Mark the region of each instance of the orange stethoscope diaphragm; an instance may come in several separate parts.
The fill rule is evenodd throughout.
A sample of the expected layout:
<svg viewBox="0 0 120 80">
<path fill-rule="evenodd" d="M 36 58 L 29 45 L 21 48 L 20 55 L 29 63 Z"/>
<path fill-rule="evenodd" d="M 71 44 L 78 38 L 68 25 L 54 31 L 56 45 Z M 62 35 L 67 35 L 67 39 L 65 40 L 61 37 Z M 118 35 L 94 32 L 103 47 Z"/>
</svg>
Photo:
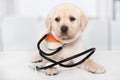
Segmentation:
<svg viewBox="0 0 120 80">
<path fill-rule="evenodd" d="M 45 39 L 47 42 L 56 42 L 58 43 L 61 42 L 56 39 L 54 37 L 50 32 Z"/>
</svg>

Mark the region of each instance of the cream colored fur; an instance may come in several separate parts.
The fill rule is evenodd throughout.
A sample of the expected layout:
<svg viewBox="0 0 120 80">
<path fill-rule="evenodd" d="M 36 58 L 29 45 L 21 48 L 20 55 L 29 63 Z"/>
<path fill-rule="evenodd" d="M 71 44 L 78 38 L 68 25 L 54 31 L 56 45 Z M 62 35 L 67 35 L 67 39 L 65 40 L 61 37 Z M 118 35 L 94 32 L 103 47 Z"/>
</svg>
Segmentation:
<svg viewBox="0 0 120 80">
<path fill-rule="evenodd" d="M 80 12 L 80 9 L 74 5 L 69 3 L 64 3 L 54 8 L 49 14 L 46 20 L 47 31 L 43 31 L 40 35 L 40 39 L 44 34 L 48 33 L 52 33 L 54 37 L 58 40 L 63 44 L 67 44 L 68 45 L 64 47 L 62 51 L 61 51 L 57 54 L 51 57 L 53 59 L 58 61 L 59 60 L 64 59 L 71 56 L 81 52 L 85 50 L 84 44 L 82 39 L 81 35 L 85 28 L 87 24 L 88 20 L 87 18 L 81 10 Z M 104 73 L 105 71 L 105 69 L 101 66 L 95 63 L 90 59 L 87 60 L 82 64 L 76 67 L 84 69 L 90 72 L 97 73 Z M 58 73 L 58 72 L 57 68 L 53 67 L 45 70 L 47 75 L 53 75 Z M 62 35 L 61 30 L 60 30 L 63 25 L 67 26 L 68 27 L 68 31 L 66 35 Z M 74 63 L 79 61 L 83 58 L 81 57 L 80 57 L 66 63 L 64 64 Z M 44 51 L 49 52 L 50 52 L 44 45 L 44 41 L 41 46 Z M 42 59 L 40 56 L 35 56 L 37 57 L 33 59 L 33 61 L 40 60 Z M 55 17 L 56 18 L 59 17 L 60 19 L 60 21 L 58 22 L 55 21 Z M 74 21 L 70 21 L 70 17 L 74 17 L 75 19 Z M 47 62 L 48 61 L 44 60 L 44 59 L 42 61 L 45 65 Z"/>
</svg>

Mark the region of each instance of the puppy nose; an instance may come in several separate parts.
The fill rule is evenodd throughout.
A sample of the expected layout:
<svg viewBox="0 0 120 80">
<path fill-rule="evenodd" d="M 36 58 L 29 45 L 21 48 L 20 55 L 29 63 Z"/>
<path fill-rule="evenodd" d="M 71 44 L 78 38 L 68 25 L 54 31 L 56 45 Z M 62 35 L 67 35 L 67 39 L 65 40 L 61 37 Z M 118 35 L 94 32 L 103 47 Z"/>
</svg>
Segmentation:
<svg viewBox="0 0 120 80">
<path fill-rule="evenodd" d="M 62 32 L 65 33 L 68 31 L 68 27 L 66 26 L 62 26 L 61 29 Z"/>
</svg>

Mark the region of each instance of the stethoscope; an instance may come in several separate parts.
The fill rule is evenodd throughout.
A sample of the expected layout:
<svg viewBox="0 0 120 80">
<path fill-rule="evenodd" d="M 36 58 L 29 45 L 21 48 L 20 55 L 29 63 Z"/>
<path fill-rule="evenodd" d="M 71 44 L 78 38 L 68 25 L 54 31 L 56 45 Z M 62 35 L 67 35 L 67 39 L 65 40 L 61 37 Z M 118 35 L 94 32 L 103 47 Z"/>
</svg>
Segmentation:
<svg viewBox="0 0 120 80">
<path fill-rule="evenodd" d="M 47 37 L 47 34 L 46 34 L 38 41 L 37 46 L 37 47 L 39 51 L 40 56 L 45 59 L 52 63 L 52 64 L 42 67 L 36 67 L 37 70 L 40 70 L 50 68 L 54 66 L 58 65 L 62 67 L 71 68 L 69 67 L 74 67 L 84 62 L 94 53 L 96 49 L 95 48 L 91 48 L 85 51 L 72 56 L 62 60 L 58 61 L 56 61 L 48 57 L 48 56 L 52 56 L 52 55 L 56 54 L 63 49 L 63 46 L 57 48 L 54 52 L 48 53 L 44 52 L 41 48 L 40 45 L 43 40 Z M 63 63 L 78 57 L 86 54 L 89 53 L 88 55 L 78 62 L 76 63 L 67 65 L 63 64 Z"/>
</svg>

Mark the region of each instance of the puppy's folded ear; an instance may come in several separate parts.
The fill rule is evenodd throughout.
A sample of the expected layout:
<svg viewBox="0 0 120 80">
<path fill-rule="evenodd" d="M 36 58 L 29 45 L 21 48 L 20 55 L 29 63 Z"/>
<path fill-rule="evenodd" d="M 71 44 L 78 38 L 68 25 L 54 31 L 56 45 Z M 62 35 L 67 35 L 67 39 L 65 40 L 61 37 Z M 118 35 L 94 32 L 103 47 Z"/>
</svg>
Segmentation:
<svg viewBox="0 0 120 80">
<path fill-rule="evenodd" d="M 47 27 L 49 34 L 51 31 L 51 27 L 52 29 L 51 22 L 51 18 L 48 16 L 46 20 L 46 27 Z"/>
<path fill-rule="evenodd" d="M 81 16 L 80 19 L 80 21 L 82 30 L 83 32 L 88 22 L 88 19 L 83 13 L 79 16 Z"/>
</svg>

